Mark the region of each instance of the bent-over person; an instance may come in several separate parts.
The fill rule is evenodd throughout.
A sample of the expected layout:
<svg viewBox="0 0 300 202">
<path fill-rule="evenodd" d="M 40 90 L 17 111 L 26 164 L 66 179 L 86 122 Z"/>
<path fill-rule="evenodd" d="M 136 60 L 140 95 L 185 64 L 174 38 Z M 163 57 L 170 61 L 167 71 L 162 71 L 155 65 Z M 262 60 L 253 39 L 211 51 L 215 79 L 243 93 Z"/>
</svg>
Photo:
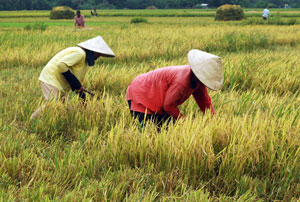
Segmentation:
<svg viewBox="0 0 300 202">
<path fill-rule="evenodd" d="M 96 37 L 88 40 L 77 44 L 77 47 L 70 47 L 63 50 L 56 54 L 47 64 L 43 69 L 39 77 L 42 92 L 47 101 L 51 99 L 59 99 L 60 94 L 64 94 L 70 90 L 74 91 L 78 94 L 81 99 L 85 100 L 85 90 L 82 83 L 87 72 L 90 66 L 94 66 L 95 62 L 100 56 L 105 57 L 114 57 L 115 55 L 108 45 L 106 43 L 100 35 Z M 40 112 L 41 108 L 40 108 L 31 115 L 31 119 L 36 118 Z"/>
<path fill-rule="evenodd" d="M 140 75 L 133 80 L 127 89 L 126 98 L 128 102 L 131 115 L 138 120 L 143 126 L 145 121 L 153 120 L 160 128 L 164 122 L 174 121 L 184 116 L 177 107 L 183 103 L 192 95 L 202 112 L 211 111 L 211 113 L 215 113 L 211 99 L 206 88 L 213 90 L 220 90 L 223 85 L 223 75 L 221 58 L 215 55 L 211 54 L 195 49 L 188 52 L 189 65 L 164 67 Z"/>
</svg>

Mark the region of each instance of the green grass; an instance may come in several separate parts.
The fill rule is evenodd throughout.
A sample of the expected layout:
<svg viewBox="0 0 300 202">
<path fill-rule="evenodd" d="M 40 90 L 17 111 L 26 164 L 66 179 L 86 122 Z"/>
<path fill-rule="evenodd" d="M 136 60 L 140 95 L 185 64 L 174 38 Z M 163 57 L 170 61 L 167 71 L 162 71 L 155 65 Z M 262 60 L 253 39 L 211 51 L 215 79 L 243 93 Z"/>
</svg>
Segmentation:
<svg viewBox="0 0 300 202">
<path fill-rule="evenodd" d="M 0 18 L 19 18 L 36 17 L 49 17 L 50 15 L 50 11 L 0 11 Z"/>
</svg>

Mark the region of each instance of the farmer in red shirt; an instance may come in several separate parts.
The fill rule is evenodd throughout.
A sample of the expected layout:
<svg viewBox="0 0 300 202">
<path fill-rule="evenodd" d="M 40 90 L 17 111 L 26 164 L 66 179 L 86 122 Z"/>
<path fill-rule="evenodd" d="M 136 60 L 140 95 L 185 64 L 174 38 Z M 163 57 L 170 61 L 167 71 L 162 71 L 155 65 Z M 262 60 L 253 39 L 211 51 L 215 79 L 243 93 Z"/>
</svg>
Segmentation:
<svg viewBox="0 0 300 202">
<path fill-rule="evenodd" d="M 171 116 L 175 120 L 183 117 L 183 114 L 179 111 L 178 106 L 187 100 L 192 94 L 203 114 L 207 109 L 214 113 L 214 109 L 209 94 L 208 96 L 207 87 L 213 90 L 220 90 L 223 85 L 223 75 L 221 58 L 217 56 L 195 49 L 188 52 L 189 65 L 181 66 L 173 66 L 161 68 L 140 75 L 132 81 L 127 90 L 126 99 L 128 102 L 130 110 L 132 116 L 138 119 L 141 124 L 151 119 L 154 120 L 157 125 L 161 126 L 164 121 L 169 121 Z"/>
</svg>

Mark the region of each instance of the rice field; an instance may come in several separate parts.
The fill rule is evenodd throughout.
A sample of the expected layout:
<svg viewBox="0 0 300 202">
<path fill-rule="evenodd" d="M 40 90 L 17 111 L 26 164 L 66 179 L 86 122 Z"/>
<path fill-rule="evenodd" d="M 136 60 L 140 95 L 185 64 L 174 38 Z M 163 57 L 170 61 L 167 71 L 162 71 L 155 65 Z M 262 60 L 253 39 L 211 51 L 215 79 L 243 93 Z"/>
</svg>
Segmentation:
<svg viewBox="0 0 300 202">
<path fill-rule="evenodd" d="M 37 16 L 22 18 L 0 18 L 0 47 L 2 51 L 0 64 L 0 201 L 165 201 L 202 201 L 206 202 L 219 201 L 285 201 L 300 201 L 300 58 L 299 54 L 300 36 L 300 28 L 299 24 L 289 25 L 248 24 L 241 22 L 215 22 L 213 17 L 147 17 L 148 23 L 130 24 L 131 17 L 126 16 L 86 18 L 87 28 L 74 30 L 73 20 L 63 20 L 51 21 L 46 17 Z M 222 57 L 225 81 L 223 90 L 217 92 L 209 91 L 216 112 L 214 116 L 201 113 L 192 97 L 179 107 L 186 118 L 158 132 L 151 124 L 140 130 L 137 123 L 131 118 L 125 96 L 127 87 L 137 75 L 160 67 L 188 64 L 186 53 L 193 48 L 204 50 Z M 43 67 L 58 51 L 101 34 L 116 54 L 116 58 L 100 58 L 87 74 L 84 86 L 102 99 L 89 98 L 85 107 L 81 106 L 75 93 L 69 93 L 67 102 L 50 102 L 39 118 L 34 121 L 29 120 L 32 113 L 40 106 L 45 104 L 39 84 L 38 77 Z M 27 24 L 44 23 L 45 29 L 24 29 Z"/>
<path fill-rule="evenodd" d="M 154 17 L 215 17 L 215 9 L 153 9 L 155 10 L 147 9 L 125 9 L 119 10 L 121 9 L 104 10 L 98 9 L 98 16 L 103 16 L 108 17 L 112 16 L 119 17 L 131 17 L 135 16 Z M 50 10 L 44 10 L 42 11 L 0 11 L 0 18 L 16 18 L 49 17 L 50 15 Z M 283 17 L 300 17 L 300 9 L 298 8 L 287 9 L 279 8 L 271 8 L 271 14 L 275 15 L 279 15 Z M 247 17 L 261 17 L 262 11 L 264 9 L 254 8 L 243 8 L 244 12 Z M 91 17 L 90 10 L 82 10 L 82 14 L 83 14 L 87 17 Z"/>
</svg>

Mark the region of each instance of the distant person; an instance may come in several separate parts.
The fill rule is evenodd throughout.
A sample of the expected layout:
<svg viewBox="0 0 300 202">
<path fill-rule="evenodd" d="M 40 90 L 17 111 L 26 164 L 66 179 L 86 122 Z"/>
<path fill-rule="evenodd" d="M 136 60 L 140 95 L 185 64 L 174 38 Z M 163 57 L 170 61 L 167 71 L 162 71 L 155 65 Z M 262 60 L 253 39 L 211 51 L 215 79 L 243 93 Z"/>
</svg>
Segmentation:
<svg viewBox="0 0 300 202">
<path fill-rule="evenodd" d="M 164 122 L 174 121 L 184 116 L 177 107 L 186 101 L 192 94 L 200 109 L 203 113 L 207 110 L 214 114 L 214 108 L 207 90 L 207 87 L 213 90 L 220 90 L 223 85 L 223 78 L 221 57 L 195 49 L 188 52 L 188 57 L 189 65 L 179 66 L 172 66 L 160 68 L 140 75 L 133 80 L 127 89 L 126 98 L 128 102 L 131 115 L 139 121 L 143 126 L 145 121 L 153 120 L 160 128 Z"/>
<path fill-rule="evenodd" d="M 267 20 L 270 14 L 269 8 L 268 7 L 264 9 L 262 14 L 262 18 L 265 20 Z"/>
<path fill-rule="evenodd" d="M 75 91 L 84 102 L 85 99 L 85 90 L 82 83 L 87 72 L 89 68 L 89 66 L 93 66 L 95 64 L 95 60 L 99 58 L 100 56 L 105 57 L 113 57 L 115 56 L 113 52 L 108 45 L 107 45 L 100 35 L 96 37 L 88 40 L 77 44 L 77 47 L 70 47 L 63 50 L 56 54 L 47 64 L 43 69 L 39 77 L 42 92 L 47 101 L 53 99 L 60 99 L 62 96 L 64 94 L 70 90 Z M 41 107 L 31 115 L 31 120 L 37 117 L 41 110 Z"/>
<path fill-rule="evenodd" d="M 97 15 L 97 11 L 95 7 L 93 11 L 91 11 L 91 15 L 96 17 Z"/>
<path fill-rule="evenodd" d="M 80 27 L 84 28 L 85 26 L 85 20 L 84 15 L 81 14 L 80 10 L 77 10 L 76 15 L 74 18 L 74 22 L 75 28 L 82 28 Z"/>
</svg>

